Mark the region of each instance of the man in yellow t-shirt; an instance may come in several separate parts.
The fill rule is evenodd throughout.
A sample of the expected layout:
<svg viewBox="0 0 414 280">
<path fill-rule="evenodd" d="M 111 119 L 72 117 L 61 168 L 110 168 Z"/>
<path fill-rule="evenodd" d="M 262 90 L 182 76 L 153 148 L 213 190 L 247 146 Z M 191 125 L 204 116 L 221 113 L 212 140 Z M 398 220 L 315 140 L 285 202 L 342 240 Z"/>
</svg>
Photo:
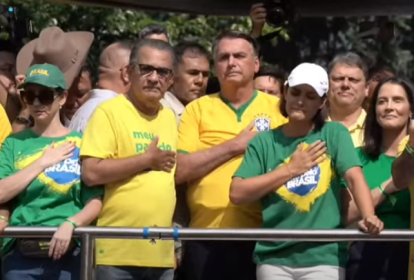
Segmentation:
<svg viewBox="0 0 414 280">
<path fill-rule="evenodd" d="M 163 107 L 159 102 L 172 83 L 173 73 L 174 55 L 172 47 L 163 40 L 142 40 L 132 49 L 128 71 L 128 78 L 131 82 L 131 89 L 124 95 L 122 94 L 98 106 L 87 125 L 83 139 L 80 153 L 83 161 L 82 178 L 88 186 L 105 184 L 105 192 L 102 211 L 97 222 L 97 226 L 114 227 L 172 227 L 172 219 L 176 201 L 174 178 L 177 135 L 177 126 L 174 114 L 171 110 Z M 149 240 L 135 240 L 97 239 L 96 246 L 97 280 L 141 279 L 156 280 L 172 280 L 174 275 L 174 246 L 173 241 L 158 240 L 154 243 Z"/>
<path fill-rule="evenodd" d="M 362 106 L 365 99 L 368 93 L 368 67 L 359 55 L 351 52 L 347 53 L 339 54 L 332 60 L 328 68 L 329 78 L 329 91 L 328 95 L 329 105 L 329 120 L 341 123 L 347 127 L 354 143 L 355 147 L 359 147 L 363 145 L 363 124 L 365 120 L 366 114 Z"/>
<path fill-rule="evenodd" d="M 266 131 L 281 125 L 286 121 L 279 111 L 279 101 L 277 97 L 254 90 L 253 83 L 254 74 L 259 70 L 257 41 L 249 35 L 234 31 L 227 31 L 218 36 L 213 49 L 215 64 L 215 72 L 220 82 L 221 93 L 206 96 L 194 101 L 187 106 L 182 116 L 179 131 L 176 180 L 176 185 L 184 182 L 188 184 L 187 197 L 191 219 L 190 228 L 258 228 L 261 224 L 261 210 L 259 204 L 253 204 L 246 207 L 238 207 L 230 204 L 229 193 L 231 179 L 240 164 L 248 143 L 259 131 Z M 186 241 L 179 279 L 192 280 L 211 279 L 218 280 L 227 279 L 248 280 L 255 279 L 255 266 L 252 260 L 252 253 L 255 242 L 221 241 Z"/>
<path fill-rule="evenodd" d="M 4 141 L 10 134 L 12 131 L 10 122 L 5 111 L 5 110 L 1 104 L 0 105 L 0 148 L 1 146 L 1 145 Z"/>
</svg>

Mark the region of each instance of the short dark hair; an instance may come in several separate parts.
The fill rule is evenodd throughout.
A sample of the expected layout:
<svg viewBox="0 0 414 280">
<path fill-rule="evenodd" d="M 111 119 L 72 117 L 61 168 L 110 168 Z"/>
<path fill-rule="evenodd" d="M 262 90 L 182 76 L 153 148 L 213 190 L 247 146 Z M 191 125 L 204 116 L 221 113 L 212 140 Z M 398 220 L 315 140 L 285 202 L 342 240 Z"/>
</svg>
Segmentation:
<svg viewBox="0 0 414 280">
<path fill-rule="evenodd" d="M 134 66 L 139 64 L 139 53 L 141 49 L 142 48 L 147 47 L 155 49 L 162 51 L 165 51 L 170 53 L 173 61 L 173 67 L 177 66 L 176 65 L 176 61 L 174 51 L 171 45 L 168 43 L 164 41 L 160 40 L 146 39 L 142 39 L 137 42 L 132 49 L 130 57 L 129 64 Z"/>
<path fill-rule="evenodd" d="M 147 37 L 155 34 L 158 35 L 164 34 L 167 38 L 169 42 L 170 40 L 170 36 L 167 30 L 164 26 L 156 24 L 150 24 L 146 26 L 139 32 L 138 37 L 140 39 L 144 39 L 149 38 Z"/>
<path fill-rule="evenodd" d="M 286 73 L 281 67 L 273 65 L 265 65 L 260 67 L 259 71 L 255 74 L 254 79 L 259 78 L 257 77 L 268 76 L 272 77 L 275 79 L 280 83 L 282 89 L 285 82 L 287 78 L 287 74 Z"/>
<path fill-rule="evenodd" d="M 328 116 L 327 112 L 326 103 L 325 106 L 321 109 L 319 109 L 313 118 L 314 128 L 317 131 L 321 130 L 324 125 L 325 125 L 327 117 Z M 288 118 L 288 114 L 286 108 L 286 99 L 285 95 L 288 94 L 288 85 L 285 86 L 284 94 L 281 95 L 279 104 L 279 108 L 282 115 L 286 118 Z M 325 96 L 321 98 L 324 100 L 326 99 L 326 94 Z"/>
<path fill-rule="evenodd" d="M 396 77 L 390 77 L 390 78 L 380 81 L 378 85 L 375 89 L 372 98 L 372 102 L 369 107 L 365 121 L 363 126 L 364 128 L 364 144 L 362 148 L 364 152 L 371 158 L 375 160 L 377 159 L 381 153 L 382 144 L 383 140 L 383 129 L 379 124 L 377 120 L 376 111 L 376 105 L 378 98 L 379 93 L 382 87 L 386 84 L 390 84 L 399 85 L 403 88 L 406 93 L 407 99 L 410 105 L 410 110 L 412 115 L 414 116 L 414 92 L 411 84 L 404 80 Z M 409 119 L 407 122 L 407 129 L 409 124 Z"/>
<path fill-rule="evenodd" d="M 338 64 L 343 64 L 361 69 L 363 73 L 366 80 L 368 81 L 369 74 L 368 71 L 368 67 L 366 63 L 362 58 L 361 56 L 353 52 L 345 52 L 347 53 L 342 53 L 335 56 L 328 66 L 328 72 L 330 75 L 334 67 Z"/>
<path fill-rule="evenodd" d="M 249 34 L 240 31 L 232 30 L 227 30 L 222 32 L 215 38 L 212 49 L 213 54 L 215 54 L 217 47 L 221 40 L 226 39 L 241 39 L 245 40 L 250 43 L 253 49 L 256 56 L 259 56 L 260 48 L 259 50 L 259 45 L 257 41 L 254 37 Z"/>
<path fill-rule="evenodd" d="M 83 65 L 79 73 L 80 76 L 83 73 L 88 73 L 89 75 L 92 87 L 94 87 L 97 81 L 96 80 L 95 74 L 93 70 L 92 69 L 91 65 L 88 63 L 87 63 Z"/>
<path fill-rule="evenodd" d="M 208 60 L 210 60 L 210 54 L 206 48 L 197 42 L 193 41 L 183 41 L 175 46 L 174 49 L 175 57 L 178 64 L 182 62 L 182 59 L 186 52 L 191 52 L 194 54 L 198 55 L 203 56 Z"/>
</svg>

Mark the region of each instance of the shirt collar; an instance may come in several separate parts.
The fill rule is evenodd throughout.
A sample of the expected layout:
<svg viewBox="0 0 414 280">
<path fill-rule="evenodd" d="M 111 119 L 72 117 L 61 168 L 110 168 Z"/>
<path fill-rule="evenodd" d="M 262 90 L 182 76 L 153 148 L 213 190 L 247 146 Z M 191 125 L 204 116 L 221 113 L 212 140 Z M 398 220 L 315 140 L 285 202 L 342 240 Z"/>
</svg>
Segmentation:
<svg viewBox="0 0 414 280">
<path fill-rule="evenodd" d="M 111 97 L 116 97 L 118 94 L 115 92 L 110 90 L 104 89 L 93 89 L 91 94 L 91 98 Z"/>
<path fill-rule="evenodd" d="M 366 117 L 367 114 L 365 110 L 362 110 L 360 115 L 355 123 L 347 129 L 351 132 L 354 131 L 358 129 L 362 129 L 365 121 Z M 331 116 L 328 116 L 327 121 L 332 121 L 330 117 Z"/>
<path fill-rule="evenodd" d="M 177 98 L 172 92 L 167 91 L 164 96 L 165 101 L 169 102 L 168 103 L 178 115 L 180 115 L 184 112 L 185 108 L 185 107 Z"/>
</svg>

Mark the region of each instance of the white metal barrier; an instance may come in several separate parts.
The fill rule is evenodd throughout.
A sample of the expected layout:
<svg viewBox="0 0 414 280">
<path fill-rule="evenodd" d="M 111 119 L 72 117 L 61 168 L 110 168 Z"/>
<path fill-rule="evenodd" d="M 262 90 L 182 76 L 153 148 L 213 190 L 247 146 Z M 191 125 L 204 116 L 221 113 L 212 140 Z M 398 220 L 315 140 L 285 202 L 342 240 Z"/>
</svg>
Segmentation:
<svg viewBox="0 0 414 280">
<path fill-rule="evenodd" d="M 274 229 L 208 229 L 166 228 L 125 228 L 103 227 L 83 227 L 75 229 L 73 237 L 80 237 L 82 241 L 81 260 L 81 280 L 93 280 L 94 260 L 94 242 L 96 238 L 131 239 L 170 240 L 174 239 L 178 240 L 213 240 L 264 241 L 291 241 L 314 242 L 337 241 L 354 241 L 358 240 L 373 241 L 414 241 L 414 231 L 410 230 L 385 230 L 376 236 L 369 235 L 356 230 L 341 229 L 335 230 L 306 230 Z M 1 237 L 24 238 L 44 238 L 51 237 L 57 229 L 56 227 L 7 227 Z"/>
</svg>

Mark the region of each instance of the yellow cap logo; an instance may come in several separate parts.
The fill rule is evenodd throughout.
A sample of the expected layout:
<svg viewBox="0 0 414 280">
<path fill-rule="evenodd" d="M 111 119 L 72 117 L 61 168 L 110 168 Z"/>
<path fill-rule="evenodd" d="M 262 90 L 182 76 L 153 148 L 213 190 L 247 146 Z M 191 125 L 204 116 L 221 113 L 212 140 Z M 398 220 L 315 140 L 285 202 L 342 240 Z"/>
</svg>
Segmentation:
<svg viewBox="0 0 414 280">
<path fill-rule="evenodd" d="M 35 69 L 31 71 L 29 76 L 38 75 L 49 76 L 49 74 L 47 70 L 41 69 Z"/>
</svg>

